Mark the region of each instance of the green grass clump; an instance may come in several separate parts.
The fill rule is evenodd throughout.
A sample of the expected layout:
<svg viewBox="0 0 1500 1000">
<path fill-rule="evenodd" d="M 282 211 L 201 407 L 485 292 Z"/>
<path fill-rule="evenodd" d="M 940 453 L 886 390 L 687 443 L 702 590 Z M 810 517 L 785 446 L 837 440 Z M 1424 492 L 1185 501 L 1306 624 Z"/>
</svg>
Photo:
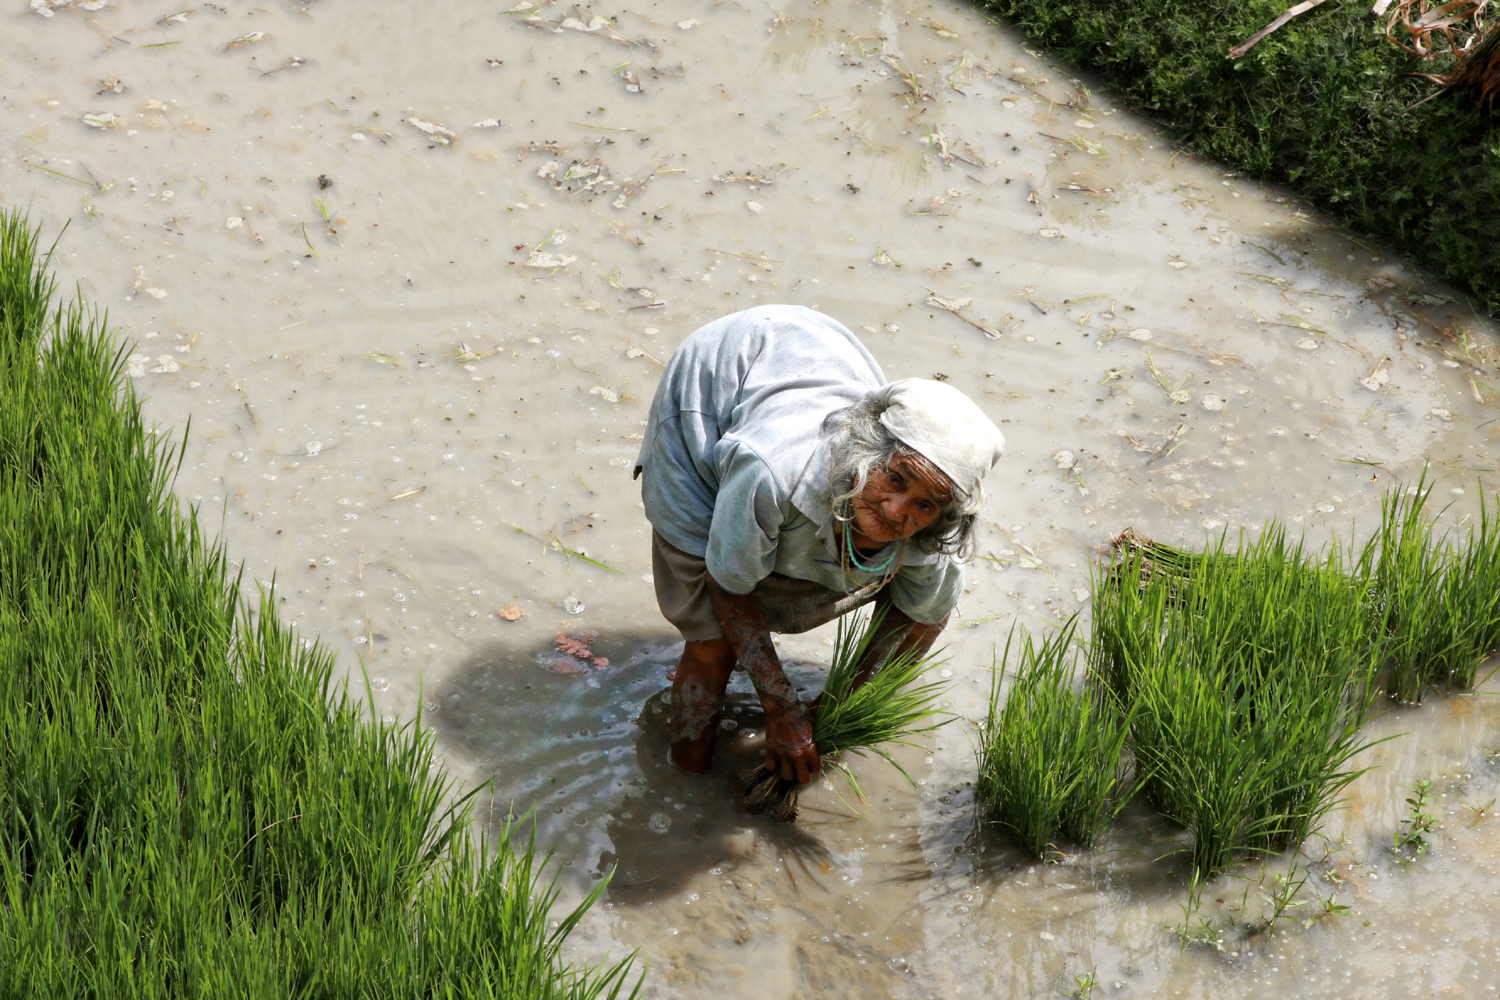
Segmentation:
<svg viewBox="0 0 1500 1000">
<path fill-rule="evenodd" d="M 1045 858 L 1060 833 L 1082 848 L 1092 847 L 1118 814 L 1130 793 L 1122 753 L 1129 722 L 1102 685 L 1075 688 L 1079 657 L 1074 649 L 1076 619 L 1038 644 L 1024 634 L 1019 666 L 1002 707 L 1000 693 L 1004 670 L 996 671 L 991 686 L 989 720 L 980 740 L 976 796 L 990 819 L 1009 829 L 1018 843 L 1038 858 Z M 1002 663 L 1010 664 L 1015 632 L 1007 640 Z"/>
<path fill-rule="evenodd" d="M 1099 74 L 1128 103 L 1161 120 L 1199 153 L 1262 179 L 1289 184 L 1352 227 L 1370 233 L 1428 262 L 1446 279 L 1468 287 L 1490 313 L 1500 313 L 1500 120 L 1480 104 L 1473 89 L 1463 87 L 1416 106 L 1440 88 L 1409 73 L 1448 71 L 1453 61 L 1423 62 L 1397 49 L 1383 37 L 1385 19 L 1372 17 L 1368 0 L 1332 0 L 1286 24 L 1239 60 L 1228 60 L 1226 52 L 1287 9 L 1287 0 L 1198 0 L 1165 4 L 1141 0 L 982 0 L 982 5 L 1004 17 L 1058 55 Z"/>
<path fill-rule="evenodd" d="M 433 764 L 432 739 L 415 724 L 376 724 L 332 677 L 333 657 L 296 639 L 278 620 L 269 593 L 247 604 L 221 547 L 202 538 L 194 516 L 181 512 L 168 487 L 182 454 L 148 432 L 103 321 L 77 301 L 57 308 L 35 232 L 15 213 L 0 216 L 0 883 L 0 995 L 73 998 L 408 997 L 590 998 L 622 991 L 631 962 L 587 970 L 565 965 L 559 949 L 596 894 L 549 929 L 547 912 L 557 896 L 530 844 L 475 842 L 466 801 L 445 807 L 452 788 Z"/>
<path fill-rule="evenodd" d="M 945 686 L 937 682 L 921 683 L 923 674 L 936 662 L 936 655 L 920 657 L 910 652 L 891 654 L 864 684 L 855 686 L 862 662 L 884 616 L 883 608 L 866 618 L 853 615 L 839 620 L 833 661 L 813 719 L 813 741 L 825 767 L 838 771 L 859 798 L 864 799 L 857 780 L 844 759 L 851 754 L 880 756 L 911 780 L 885 747 L 892 744 L 912 746 L 914 737 L 933 731 L 950 720 L 935 705 Z M 745 776 L 745 802 L 750 811 L 788 822 L 796 818 L 801 785 L 759 765 Z"/>
<path fill-rule="evenodd" d="M 1086 689 L 1073 690 L 1072 626 L 1037 646 L 1027 637 L 1020 669 L 1003 706 L 992 688 L 989 724 L 979 752 L 978 799 L 1028 849 L 1041 855 L 1059 829 L 1085 846 L 1115 817 L 1126 789 L 1137 786 L 1159 810 L 1191 830 L 1195 885 L 1248 853 L 1286 850 L 1308 837 L 1357 773 L 1348 762 L 1369 745 L 1358 735 L 1380 689 L 1401 702 L 1418 702 L 1432 688 L 1473 688 L 1482 662 L 1500 648 L 1500 511 L 1484 499 L 1464 539 L 1437 533 L 1423 509 L 1429 488 L 1425 472 L 1414 487 L 1394 487 L 1383 500 L 1381 527 L 1349 566 L 1337 547 L 1320 556 L 1310 554 L 1273 522 L 1255 541 L 1228 552 L 1222 538 L 1202 553 L 1175 549 L 1127 531 L 1116 540 L 1116 560 L 1097 572 Z M 1120 770 L 1119 725 L 1136 772 L 1131 787 Z"/>
<path fill-rule="evenodd" d="M 1397 701 L 1418 704 L 1431 689 L 1469 689 L 1476 683 L 1479 664 L 1500 645 L 1500 525 L 1481 492 L 1480 518 L 1464 543 L 1455 542 L 1449 535 L 1437 536 L 1424 510 L 1430 487 L 1424 472 L 1414 487 L 1389 491 L 1383 499 L 1381 526 L 1362 551 L 1355 571 L 1368 588 L 1371 637 L 1381 643 L 1387 693 Z"/>
<path fill-rule="evenodd" d="M 1306 838 L 1356 773 L 1345 766 L 1365 745 L 1357 735 L 1371 705 L 1376 654 L 1365 633 L 1365 610 L 1360 593 L 1339 570 L 1337 553 L 1313 559 L 1272 524 L 1259 540 L 1228 554 L 1222 543 L 1183 564 L 1180 573 L 1157 573 L 1141 553 L 1127 551 L 1106 584 L 1094 624 L 1100 674 L 1131 716 L 1130 744 L 1146 796 L 1165 814 L 1192 830 L 1192 866 L 1198 879 L 1216 872 L 1249 851 L 1282 850 Z"/>
</svg>

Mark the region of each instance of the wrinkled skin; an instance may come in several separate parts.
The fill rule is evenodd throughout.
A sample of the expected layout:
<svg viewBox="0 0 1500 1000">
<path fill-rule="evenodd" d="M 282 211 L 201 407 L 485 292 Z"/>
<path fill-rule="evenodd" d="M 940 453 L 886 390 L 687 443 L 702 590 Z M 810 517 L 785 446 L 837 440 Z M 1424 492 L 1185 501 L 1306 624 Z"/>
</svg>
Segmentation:
<svg viewBox="0 0 1500 1000">
<path fill-rule="evenodd" d="M 766 715 L 766 766 L 784 778 L 806 784 L 820 772 L 822 765 L 812 740 L 811 713 L 786 678 L 756 596 L 730 594 L 710 578 L 710 593 L 725 638 L 686 642 L 672 691 L 672 762 L 683 771 L 700 775 L 711 767 L 720 714 L 731 673 L 737 663 L 750 675 Z M 850 531 L 856 552 L 869 556 L 891 541 L 912 536 L 932 523 L 952 499 L 949 485 L 943 475 L 922 459 L 898 456 L 882 469 L 872 470 L 867 486 L 853 501 L 853 521 L 843 529 Z M 932 625 L 919 624 L 881 597 L 877 601 L 887 612 L 861 664 L 856 684 L 864 683 L 895 644 L 897 650 L 926 655 L 948 620 Z"/>
</svg>

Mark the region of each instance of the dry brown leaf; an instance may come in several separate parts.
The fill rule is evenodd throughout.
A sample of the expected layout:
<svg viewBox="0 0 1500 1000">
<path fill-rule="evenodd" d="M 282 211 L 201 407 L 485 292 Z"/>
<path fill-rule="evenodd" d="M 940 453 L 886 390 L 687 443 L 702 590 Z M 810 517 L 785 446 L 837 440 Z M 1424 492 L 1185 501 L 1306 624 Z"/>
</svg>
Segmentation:
<svg viewBox="0 0 1500 1000">
<path fill-rule="evenodd" d="M 525 612 L 515 606 L 509 606 L 496 611 L 499 617 L 507 621 L 514 622 L 526 616 Z"/>
<path fill-rule="evenodd" d="M 1297 16 L 1320 5 L 1325 0 L 1306 0 L 1290 8 L 1265 27 L 1258 31 L 1245 41 L 1229 50 L 1229 58 L 1238 59 L 1242 57 L 1260 41 L 1283 26 Z"/>
</svg>

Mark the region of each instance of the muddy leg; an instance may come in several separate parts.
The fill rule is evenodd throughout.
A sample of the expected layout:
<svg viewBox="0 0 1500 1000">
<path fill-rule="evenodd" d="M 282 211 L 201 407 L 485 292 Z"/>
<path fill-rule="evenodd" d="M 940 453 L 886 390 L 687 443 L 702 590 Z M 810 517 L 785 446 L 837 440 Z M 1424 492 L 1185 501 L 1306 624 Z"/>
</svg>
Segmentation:
<svg viewBox="0 0 1500 1000">
<path fill-rule="evenodd" d="M 669 758 L 676 767 L 689 774 L 704 774 L 711 768 L 724 695 L 735 663 L 734 653 L 726 640 L 686 641 L 672 690 L 671 743 Z"/>
</svg>

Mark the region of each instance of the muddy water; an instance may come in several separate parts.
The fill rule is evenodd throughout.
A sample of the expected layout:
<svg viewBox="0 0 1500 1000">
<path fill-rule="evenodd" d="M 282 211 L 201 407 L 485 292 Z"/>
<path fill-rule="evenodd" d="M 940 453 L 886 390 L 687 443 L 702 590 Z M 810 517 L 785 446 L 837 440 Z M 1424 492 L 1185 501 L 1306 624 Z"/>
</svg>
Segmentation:
<svg viewBox="0 0 1500 1000">
<path fill-rule="evenodd" d="M 651 996 L 1053 996 L 1094 970 L 1105 994 L 1197 997 L 1494 995 L 1500 958 L 1486 931 L 1500 919 L 1499 821 L 1476 809 L 1497 795 L 1500 712 L 1488 697 L 1441 698 L 1372 723 L 1371 770 L 1306 851 L 1314 873 L 1291 916 L 1316 917 L 1315 891 L 1357 911 L 1255 934 L 1277 867 L 1210 886 L 1202 915 L 1222 927 L 1222 945 L 1182 947 L 1169 928 L 1183 923 L 1182 833 L 1146 811 L 1128 813 L 1103 850 L 1036 867 L 973 825 L 968 785 L 994 645 L 1015 622 L 1036 632 L 1088 606 L 1090 553 L 1124 526 L 1186 545 L 1281 517 L 1319 543 L 1370 528 L 1382 490 L 1429 460 L 1453 519 L 1471 513 L 1498 446 L 1495 333 L 1448 290 L 1276 191 L 1230 176 L 1175 149 L 1158 131 L 966 6 L 920 3 L 628 3 L 604 10 L 544 3 L 528 16 L 493 5 L 296 3 L 115 6 L 55 3 L 38 14 L 12 0 L 0 46 L 1 198 L 62 235 L 56 263 L 134 344 L 128 362 L 151 419 L 173 435 L 193 420 L 177 493 L 217 529 L 251 581 L 276 581 L 280 607 L 304 634 L 334 646 L 380 714 L 430 725 L 458 782 L 496 781 L 491 816 L 535 809 L 542 843 L 557 849 L 569 898 L 617 873 L 574 947 L 582 959 L 640 946 L 651 958 Z M 681 339 L 712 316 L 764 302 L 796 302 L 829 311 L 860 335 L 891 376 L 941 376 L 982 402 L 1009 440 L 944 669 L 957 722 L 902 759 L 916 786 L 873 763 L 856 764 L 870 802 L 814 787 L 794 828 L 747 820 L 732 805 L 733 771 L 754 761 L 759 720 L 742 684 L 715 774 L 689 781 L 664 764 L 664 691 L 676 648 L 651 596 L 648 532 L 628 473 L 661 364 Z M 1418 777 L 1436 779 L 1443 825 L 1429 854 L 1403 866 L 1386 849 Z M 781 642 L 799 684 L 816 690 L 827 630 Z M 554 654 L 554 635 L 588 633 L 609 667 L 583 670 Z"/>
</svg>

